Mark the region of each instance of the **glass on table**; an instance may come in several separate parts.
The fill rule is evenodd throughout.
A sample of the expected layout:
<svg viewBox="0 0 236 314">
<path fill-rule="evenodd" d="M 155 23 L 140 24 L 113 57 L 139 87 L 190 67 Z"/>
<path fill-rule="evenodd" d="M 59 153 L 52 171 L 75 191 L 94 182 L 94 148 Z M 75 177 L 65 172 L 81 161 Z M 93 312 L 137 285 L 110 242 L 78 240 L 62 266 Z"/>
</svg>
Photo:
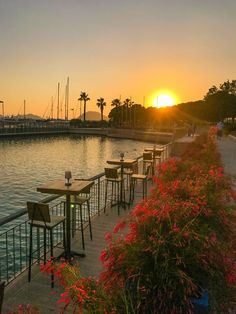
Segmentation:
<svg viewBox="0 0 236 314">
<path fill-rule="evenodd" d="M 70 179 L 72 178 L 72 174 L 71 171 L 65 171 L 65 179 L 68 181 L 64 184 L 67 186 L 70 186 L 71 184 Z"/>
</svg>

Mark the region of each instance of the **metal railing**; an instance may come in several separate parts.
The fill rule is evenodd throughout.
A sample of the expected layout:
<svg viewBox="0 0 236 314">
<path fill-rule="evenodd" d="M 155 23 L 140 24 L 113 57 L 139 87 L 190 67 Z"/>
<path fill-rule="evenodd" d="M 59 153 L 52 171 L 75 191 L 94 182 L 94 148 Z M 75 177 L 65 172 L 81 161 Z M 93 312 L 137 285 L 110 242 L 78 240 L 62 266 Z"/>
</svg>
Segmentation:
<svg viewBox="0 0 236 314">
<path fill-rule="evenodd" d="M 8 224 L 14 224 L 14 226 L 8 228 L 7 230 L 0 234 L 0 281 L 3 280 L 8 284 L 27 268 L 28 266 L 29 230 L 29 222 L 27 214 L 27 208 L 20 210 L 16 213 L 0 219 L 0 227 L 7 227 Z M 91 189 L 90 196 L 91 196 L 90 203 L 90 208 L 91 216 L 99 215 L 102 209 L 103 210 L 105 202 L 105 181 L 104 172 L 88 179 L 96 182 Z M 50 208 L 52 215 L 64 215 L 64 208 L 65 198 L 56 195 L 39 200 L 44 203 L 50 203 Z M 35 261 L 40 261 L 40 257 L 43 253 L 42 249 L 43 247 L 43 235 L 40 229 L 34 228 L 33 239 L 34 239 L 33 246 L 33 251 L 37 252 Z M 62 241 L 62 230 L 59 226 L 54 233 L 54 244 L 57 245 Z M 85 220 L 84 227 L 86 227 L 87 218 L 84 210 L 84 215 L 83 219 Z M 77 229 L 80 224 L 76 224 Z"/>
<path fill-rule="evenodd" d="M 24 208 L 15 213 L 1 219 L 0 220 L 0 227 L 4 227 L 6 230 L 0 234 L 0 281 L 3 280 L 8 284 L 24 271 L 28 266 L 29 231 L 29 222 L 26 208 Z M 104 172 L 88 179 L 94 181 L 95 183 L 92 187 L 90 193 L 90 213 L 92 217 L 98 215 L 103 211 L 105 204 L 105 174 Z M 57 215 L 64 215 L 65 211 L 64 205 L 65 203 L 65 198 L 57 195 L 53 195 L 43 199 L 39 202 L 50 203 L 51 213 Z M 37 252 L 36 258 L 35 262 L 39 262 L 40 258 L 43 254 L 43 235 L 39 229 L 34 228 L 35 230 L 33 236 L 34 241 L 32 250 Z M 62 235 L 63 233 L 61 227 L 57 228 L 54 233 L 54 244 L 57 245 L 62 241 Z M 163 159 L 165 159 L 170 155 L 171 143 L 164 146 L 165 148 Z M 84 215 L 83 219 L 85 220 L 84 227 L 85 229 L 87 226 L 86 222 L 89 218 L 85 215 L 86 211 L 84 210 Z M 111 194 L 111 190 L 108 190 L 108 206 L 109 204 L 109 197 Z M 142 157 L 138 157 L 139 169 Z M 75 226 L 77 230 L 81 223 L 76 223 Z M 11 226 L 7 227 L 9 223 Z"/>
<path fill-rule="evenodd" d="M 31 134 L 42 134 L 49 133 L 47 134 L 56 133 L 68 133 L 69 131 L 69 125 L 55 125 L 43 124 L 40 124 L 36 125 L 12 125 L 1 127 L 0 125 L 0 136 L 24 135 Z"/>
</svg>

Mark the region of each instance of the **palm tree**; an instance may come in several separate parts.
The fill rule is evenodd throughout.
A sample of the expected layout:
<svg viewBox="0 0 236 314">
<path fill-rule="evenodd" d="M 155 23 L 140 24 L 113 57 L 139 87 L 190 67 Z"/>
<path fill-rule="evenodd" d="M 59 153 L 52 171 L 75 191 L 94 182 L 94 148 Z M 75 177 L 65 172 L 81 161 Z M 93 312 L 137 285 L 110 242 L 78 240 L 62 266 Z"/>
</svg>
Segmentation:
<svg viewBox="0 0 236 314">
<path fill-rule="evenodd" d="M 121 123 L 123 119 L 123 109 L 121 99 L 116 98 L 112 100 L 111 105 L 111 106 L 115 108 L 112 109 L 112 113 L 115 114 L 115 119 L 114 117 L 113 123 L 115 120 L 115 123 L 119 123 L 121 126 Z"/>
<path fill-rule="evenodd" d="M 125 122 L 128 122 L 128 112 L 132 102 L 130 98 L 126 98 L 123 103 L 125 110 L 126 114 L 125 115 Z"/>
<path fill-rule="evenodd" d="M 89 98 L 87 93 L 85 92 L 81 92 L 80 94 L 80 98 L 77 99 L 80 101 L 84 101 L 84 121 L 86 121 L 86 102 L 90 100 L 90 98 Z"/>
<path fill-rule="evenodd" d="M 101 121 L 103 121 L 103 112 L 105 105 L 106 107 L 106 101 L 105 103 L 104 98 L 101 98 L 97 99 L 97 105 L 99 109 L 100 107 L 101 115 Z"/>
<path fill-rule="evenodd" d="M 116 108 L 120 106 L 121 104 L 121 103 L 120 99 L 116 98 L 117 99 L 113 99 L 111 103 L 111 106 L 114 106 Z"/>
</svg>

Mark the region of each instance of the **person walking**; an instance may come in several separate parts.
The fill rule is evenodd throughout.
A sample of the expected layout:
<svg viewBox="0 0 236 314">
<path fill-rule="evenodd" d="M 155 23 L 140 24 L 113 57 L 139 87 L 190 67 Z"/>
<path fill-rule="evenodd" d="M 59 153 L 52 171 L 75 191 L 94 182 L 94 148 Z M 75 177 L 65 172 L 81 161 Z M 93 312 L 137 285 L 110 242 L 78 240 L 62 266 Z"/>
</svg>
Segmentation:
<svg viewBox="0 0 236 314">
<path fill-rule="evenodd" d="M 196 125 L 194 122 L 192 125 L 192 136 L 194 137 L 196 133 Z"/>
<path fill-rule="evenodd" d="M 222 121 L 219 121 L 217 124 L 217 139 L 220 140 L 222 138 L 224 125 Z"/>
</svg>

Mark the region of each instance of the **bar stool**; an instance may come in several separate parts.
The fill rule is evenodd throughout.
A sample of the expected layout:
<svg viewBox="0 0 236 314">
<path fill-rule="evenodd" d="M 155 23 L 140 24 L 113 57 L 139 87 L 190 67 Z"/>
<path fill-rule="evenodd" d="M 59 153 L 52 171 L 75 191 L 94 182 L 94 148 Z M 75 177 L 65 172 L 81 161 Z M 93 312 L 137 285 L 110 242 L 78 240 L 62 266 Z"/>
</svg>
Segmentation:
<svg viewBox="0 0 236 314">
<path fill-rule="evenodd" d="M 152 173 L 153 175 L 154 173 L 154 168 L 153 157 L 151 152 L 144 152 L 143 155 L 143 172 L 145 175 L 146 171 L 146 167 L 147 165 L 151 165 Z"/>
<path fill-rule="evenodd" d="M 158 166 L 160 165 L 163 160 L 163 152 L 159 151 L 154 151 L 154 167 L 156 170 L 157 164 L 158 162 Z"/>
<path fill-rule="evenodd" d="M 104 214 L 106 210 L 107 199 L 108 189 L 108 184 L 111 183 L 112 187 L 111 201 L 111 205 L 112 207 L 112 203 L 114 194 L 114 186 L 115 188 L 115 200 L 117 197 L 117 193 L 118 195 L 118 216 L 120 213 L 120 201 L 121 203 L 120 196 L 120 190 L 122 194 L 123 193 L 125 199 L 124 179 L 124 178 L 122 179 L 119 173 L 117 168 L 105 168 L 105 179 L 106 183 L 105 192 L 105 201 Z M 121 191 L 122 184 L 123 182 L 123 191 Z M 116 192 L 116 186 L 118 191 Z"/>
<path fill-rule="evenodd" d="M 131 174 L 138 173 L 138 161 L 137 159 L 135 163 L 134 163 L 129 167 L 124 168 L 123 174 L 126 175 L 126 188 L 128 191 L 128 187 L 130 186 L 131 177 L 133 175 Z"/>
<path fill-rule="evenodd" d="M 90 210 L 90 188 L 85 190 L 81 194 L 77 195 L 72 195 L 71 198 L 72 221 L 72 237 L 74 237 L 76 226 L 76 221 L 79 221 L 80 225 L 82 244 L 83 250 L 85 249 L 84 230 L 84 224 L 87 220 L 85 216 L 85 212 L 83 209 L 83 205 L 85 204 L 87 208 L 88 226 L 89 226 L 90 236 L 91 241 L 92 239 L 92 228 Z M 77 211 L 79 211 L 79 220 L 77 217 Z"/>
<path fill-rule="evenodd" d="M 131 176 L 130 193 L 130 202 L 133 202 L 134 198 L 134 194 L 135 186 L 138 180 L 140 180 L 142 181 L 143 191 L 143 200 L 146 196 L 147 198 L 147 183 L 149 178 L 149 174 L 151 169 L 151 165 L 149 164 L 146 169 L 145 174 L 137 174 L 139 173 L 134 174 Z"/>
<path fill-rule="evenodd" d="M 55 216 L 50 215 L 49 209 L 49 205 L 47 204 L 35 202 L 27 202 L 28 216 L 30 220 L 30 237 L 29 258 L 29 262 L 28 281 L 31 282 L 31 271 L 33 255 L 33 229 L 34 227 L 43 229 L 44 233 L 44 246 L 43 244 L 44 252 L 44 265 L 46 262 L 47 244 L 46 233 L 48 230 L 50 238 L 50 255 L 53 259 L 53 229 L 59 225 L 59 224 L 63 224 L 63 241 L 64 249 L 66 245 L 65 242 L 65 216 Z M 51 278 L 51 287 L 54 288 L 54 275 L 52 271 Z"/>
</svg>

